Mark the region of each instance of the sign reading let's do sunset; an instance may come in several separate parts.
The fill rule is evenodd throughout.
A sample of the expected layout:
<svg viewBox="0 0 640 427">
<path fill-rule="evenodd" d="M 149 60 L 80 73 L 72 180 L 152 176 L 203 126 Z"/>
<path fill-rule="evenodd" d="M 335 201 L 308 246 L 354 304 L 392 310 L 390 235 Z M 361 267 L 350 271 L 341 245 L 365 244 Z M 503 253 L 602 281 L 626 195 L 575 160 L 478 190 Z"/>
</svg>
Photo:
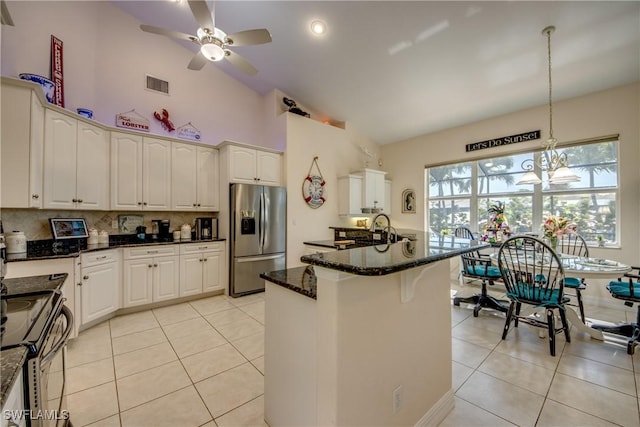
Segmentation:
<svg viewBox="0 0 640 427">
<path fill-rule="evenodd" d="M 484 149 L 496 147 L 518 143 L 538 139 L 540 139 L 540 130 L 536 130 L 514 135 L 501 137 L 485 141 L 468 144 L 466 146 L 466 152 L 469 152 Z"/>
</svg>

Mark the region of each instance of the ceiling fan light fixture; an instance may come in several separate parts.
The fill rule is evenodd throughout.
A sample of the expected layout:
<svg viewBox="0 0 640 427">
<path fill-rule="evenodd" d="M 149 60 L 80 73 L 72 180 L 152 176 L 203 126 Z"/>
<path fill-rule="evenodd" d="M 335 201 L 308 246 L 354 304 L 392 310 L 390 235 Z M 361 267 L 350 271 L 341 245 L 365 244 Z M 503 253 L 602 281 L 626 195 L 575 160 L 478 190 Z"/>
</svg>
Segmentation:
<svg viewBox="0 0 640 427">
<path fill-rule="evenodd" d="M 214 62 L 222 60 L 225 56 L 225 52 L 220 41 L 213 38 L 212 40 L 205 42 L 201 46 L 201 51 L 204 56 L 209 60 Z"/>
</svg>

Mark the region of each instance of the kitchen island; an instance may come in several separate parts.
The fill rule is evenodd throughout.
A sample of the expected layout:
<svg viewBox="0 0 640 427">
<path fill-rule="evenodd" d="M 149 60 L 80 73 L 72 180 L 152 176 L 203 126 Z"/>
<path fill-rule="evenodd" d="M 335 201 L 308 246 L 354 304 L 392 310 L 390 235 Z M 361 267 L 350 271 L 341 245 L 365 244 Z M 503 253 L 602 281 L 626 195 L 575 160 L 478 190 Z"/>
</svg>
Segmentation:
<svg viewBox="0 0 640 427">
<path fill-rule="evenodd" d="M 270 425 L 437 425 L 454 406 L 451 376 L 451 339 L 449 258 L 487 247 L 485 243 L 416 232 L 416 240 L 303 256 L 300 261 L 313 265 L 260 275 L 266 280 L 265 311 L 265 419 Z"/>
</svg>

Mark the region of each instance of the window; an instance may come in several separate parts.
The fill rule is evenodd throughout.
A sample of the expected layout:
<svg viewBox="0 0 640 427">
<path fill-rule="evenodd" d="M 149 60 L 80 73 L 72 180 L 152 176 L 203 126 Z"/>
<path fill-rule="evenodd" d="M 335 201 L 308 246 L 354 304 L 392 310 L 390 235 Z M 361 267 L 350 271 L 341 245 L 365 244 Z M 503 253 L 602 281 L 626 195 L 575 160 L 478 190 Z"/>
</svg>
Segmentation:
<svg viewBox="0 0 640 427">
<path fill-rule="evenodd" d="M 580 182 L 565 184 L 550 184 L 544 177 L 542 185 L 516 185 L 524 173 L 521 164 L 528 159 L 538 161 L 544 153 L 540 151 L 427 168 L 425 174 L 428 201 L 426 223 L 432 231 L 448 234 L 458 226 L 466 226 L 478 233 L 489 219 L 487 212 L 489 206 L 499 201 L 505 203 L 505 214 L 513 233 L 539 232 L 543 218 L 552 215 L 568 216 L 576 224 L 581 235 L 588 241 L 594 243 L 600 235 L 609 243 L 618 243 L 618 141 L 608 141 L 559 148 L 560 152 L 566 152 L 571 170 L 582 178 Z M 543 177 L 540 168 L 536 165 L 536 172 Z"/>
</svg>

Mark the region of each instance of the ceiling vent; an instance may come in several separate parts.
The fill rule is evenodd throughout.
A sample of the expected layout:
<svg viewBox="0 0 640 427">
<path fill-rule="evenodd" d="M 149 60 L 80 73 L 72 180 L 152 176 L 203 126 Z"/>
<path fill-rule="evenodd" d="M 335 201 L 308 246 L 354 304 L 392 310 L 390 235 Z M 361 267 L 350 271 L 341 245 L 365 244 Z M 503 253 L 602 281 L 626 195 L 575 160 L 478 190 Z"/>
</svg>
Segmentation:
<svg viewBox="0 0 640 427">
<path fill-rule="evenodd" d="M 152 91 L 164 94 L 169 96 L 169 82 L 146 74 L 146 89 Z"/>
</svg>

